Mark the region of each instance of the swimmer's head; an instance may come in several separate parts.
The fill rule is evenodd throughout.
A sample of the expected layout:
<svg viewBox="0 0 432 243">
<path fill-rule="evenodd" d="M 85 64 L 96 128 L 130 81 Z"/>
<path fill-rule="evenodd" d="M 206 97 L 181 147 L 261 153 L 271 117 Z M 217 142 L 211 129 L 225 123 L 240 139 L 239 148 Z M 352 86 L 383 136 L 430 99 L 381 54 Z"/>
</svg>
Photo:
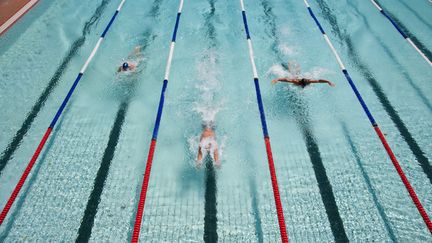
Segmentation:
<svg viewBox="0 0 432 243">
<path fill-rule="evenodd" d="M 209 130 L 215 130 L 215 126 L 214 121 L 210 121 L 208 122 L 204 122 L 202 125 L 202 129 L 204 130 L 208 129 Z"/>
<path fill-rule="evenodd" d="M 125 71 L 128 69 L 129 65 L 127 62 L 124 62 L 122 65 L 122 69 Z"/>
</svg>

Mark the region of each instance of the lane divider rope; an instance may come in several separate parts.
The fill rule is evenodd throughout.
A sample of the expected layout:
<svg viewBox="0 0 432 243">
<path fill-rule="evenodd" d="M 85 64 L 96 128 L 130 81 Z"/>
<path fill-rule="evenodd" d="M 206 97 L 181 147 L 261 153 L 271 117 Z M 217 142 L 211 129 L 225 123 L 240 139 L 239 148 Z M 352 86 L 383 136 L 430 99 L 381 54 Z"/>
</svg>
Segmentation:
<svg viewBox="0 0 432 243">
<path fill-rule="evenodd" d="M 131 242 L 135 243 L 139 241 L 140 232 L 145 203 L 148 186 L 150 177 L 152 164 L 156 145 L 157 137 L 161 119 L 165 97 L 165 93 L 167 86 L 169 78 L 172 60 L 174 51 L 177 32 L 184 1 L 180 0 L 179 8 L 177 14 L 176 20 L 171 42 L 168 59 L 167 60 L 165 72 L 161 94 L 155 123 L 147 160 L 143 181 L 140 194 L 139 202 L 137 206 L 137 211 L 134 226 L 132 238 Z"/>
<path fill-rule="evenodd" d="M 248 46 L 249 53 L 249 57 L 251 64 L 252 68 L 255 87 L 257 97 L 257 101 L 260 114 L 261 123 L 264 136 L 264 140 L 265 144 L 268 162 L 270 172 L 273 191 L 274 197 L 278 220 L 280 232 L 281 239 L 283 243 L 288 243 L 288 236 L 285 223 L 283 209 L 281 201 L 280 196 L 277 179 L 276 172 L 273 159 L 271 146 L 266 121 L 262 99 L 259 84 L 259 80 L 254 58 L 254 54 L 249 30 L 247 20 L 246 13 L 243 0 L 240 0 L 242 14 L 243 20 Z"/>
<path fill-rule="evenodd" d="M 6 217 L 14 202 L 32 169 L 38 158 L 42 150 L 52 131 L 68 102 L 80 80 L 87 68 L 89 64 L 95 55 L 106 34 L 120 11 L 125 1 L 126 0 L 122 0 L 119 5 L 115 12 L 110 21 L 103 32 L 98 41 L 75 80 L 72 86 L 67 94 L 58 110 L 46 131 L 41 140 L 38 146 L 25 170 L 7 202 L 2 211 L 0 215 L 0 225 L 2 224 Z"/>
<path fill-rule="evenodd" d="M 430 66 L 432 66 L 432 62 L 428 58 L 417 46 L 408 36 L 397 24 L 380 6 L 375 0 L 370 0 L 375 7 L 386 17 L 401 35 L 422 57 L 422 58 L 426 60 Z"/>
<path fill-rule="evenodd" d="M 314 14 L 307 0 L 303 0 L 311 16 L 320 30 L 322 34 L 328 45 L 332 51 L 344 75 L 355 94 L 362 107 L 380 140 L 383 145 L 395 168 L 407 190 L 411 198 L 419 212 L 430 232 L 432 233 L 432 224 L 430 219 L 419 199 L 417 195 L 406 176 L 393 152 L 375 120 L 374 119 L 362 97 L 341 60 L 336 50 L 328 37 L 325 32 L 320 23 Z"/>
</svg>

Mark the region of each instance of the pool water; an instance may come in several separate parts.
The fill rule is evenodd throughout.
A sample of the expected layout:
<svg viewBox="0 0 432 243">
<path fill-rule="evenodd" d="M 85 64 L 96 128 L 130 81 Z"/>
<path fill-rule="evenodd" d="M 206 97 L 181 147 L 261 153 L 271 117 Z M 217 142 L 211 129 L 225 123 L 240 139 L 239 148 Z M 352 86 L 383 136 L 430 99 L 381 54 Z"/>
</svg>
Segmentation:
<svg viewBox="0 0 432 243">
<path fill-rule="evenodd" d="M 266 0 L 246 0 L 245 4 L 258 72 L 289 239 L 294 242 L 329 242 L 346 238 L 351 241 L 406 242 L 431 242 L 431 236 L 330 51 L 302 1 Z M 186 1 L 184 4 L 152 169 L 140 237 L 141 242 L 278 242 L 280 238 L 258 109 L 239 2 L 224 0 Z M 0 230 L 0 241 L 72 241 L 85 239 L 97 242 L 121 242 L 130 241 L 172 33 L 179 2 L 175 0 L 126 1 L 126 2 L 72 97 L 23 189 Z M 0 102 L 2 114 L 0 121 L 0 206 L 5 204 L 62 100 L 120 1 L 119 0 L 80 1 L 41 1 L 0 39 Z M 431 68 L 409 45 L 369 1 L 349 1 L 311 0 L 311 6 L 335 46 L 430 216 L 432 211 L 432 172 L 426 169 L 432 159 L 432 101 Z M 425 0 L 405 1 L 383 1 L 379 3 L 407 29 L 426 50 L 432 50 L 432 28 L 426 20 L 432 18 L 432 4 Z M 197 148 L 203 123 L 213 120 L 220 148 L 221 169 L 195 169 Z M 290 61 L 298 62 L 303 76 L 328 79 L 337 84 L 335 88 L 322 84 L 302 89 L 284 84 L 271 85 L 270 79 L 289 74 L 284 67 Z M 139 44 L 143 57 L 136 73 L 117 74 L 117 68 Z M 93 216 L 86 209 L 90 202 L 96 205 Z M 103 189 L 96 198 L 95 184 L 100 183 Z M 106 171 L 106 177 L 97 174 L 101 165 Z"/>
</svg>

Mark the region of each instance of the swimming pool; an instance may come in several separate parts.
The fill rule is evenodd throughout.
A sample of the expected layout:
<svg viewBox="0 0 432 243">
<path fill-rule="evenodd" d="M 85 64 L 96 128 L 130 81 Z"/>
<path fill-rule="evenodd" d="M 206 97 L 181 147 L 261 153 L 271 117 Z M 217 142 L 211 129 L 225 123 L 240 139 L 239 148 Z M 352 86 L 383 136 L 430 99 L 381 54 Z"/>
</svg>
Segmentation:
<svg viewBox="0 0 432 243">
<path fill-rule="evenodd" d="M 320 33 L 302 1 L 259 0 L 245 2 L 266 115 L 288 235 L 291 241 L 332 241 L 347 238 L 352 241 L 429 241 L 431 236 L 400 180 Z M 192 242 L 205 240 L 276 242 L 280 237 L 262 133 L 239 1 L 199 1 L 185 1 L 182 14 L 148 190 L 140 238 L 144 242 Z M 171 36 L 179 1 L 155 0 L 148 3 L 127 1 L 78 86 L 19 196 L 0 230 L 0 239 L 6 241 L 45 241 L 87 239 L 94 241 L 130 241 L 132 233 L 139 194 L 154 124 Z M 0 203 L 5 204 L 54 114 L 120 1 L 114 0 L 89 1 L 81 5 L 62 0 L 57 2 L 42 1 L 0 39 L 1 90 L 0 101 L 4 118 L 0 122 L 1 171 L 0 178 Z M 432 212 L 432 187 L 425 164 L 432 159 L 431 142 L 431 69 L 369 1 L 310 1 L 310 5 L 334 44 L 362 95 L 381 127 L 427 212 Z M 383 7 L 407 29 L 426 50 L 432 50 L 432 31 L 425 20 L 431 17 L 432 7 L 427 0 L 404 1 L 379 1 Z M 221 149 L 222 168 L 213 174 L 204 169 L 196 170 L 194 166 L 201 126 L 205 120 L 214 120 Z M 337 87 L 318 85 L 300 89 L 281 84 L 271 85 L 270 80 L 287 72 L 283 67 L 289 60 L 298 61 L 305 76 L 333 80 Z M 144 59 L 136 75 L 118 75 L 115 70 L 137 45 L 142 45 Z M 96 192 L 94 184 L 102 184 L 103 191 Z M 94 210 L 87 210 L 89 204 L 96 205 Z M 106 174 L 98 172 L 102 166 Z"/>
</svg>

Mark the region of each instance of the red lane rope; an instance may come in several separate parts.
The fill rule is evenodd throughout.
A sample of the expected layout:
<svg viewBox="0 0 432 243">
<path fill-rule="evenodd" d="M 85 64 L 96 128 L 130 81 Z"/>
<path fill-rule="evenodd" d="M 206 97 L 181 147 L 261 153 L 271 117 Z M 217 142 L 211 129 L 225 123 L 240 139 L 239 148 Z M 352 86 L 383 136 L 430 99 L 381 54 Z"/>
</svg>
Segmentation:
<svg viewBox="0 0 432 243">
<path fill-rule="evenodd" d="M 276 207 L 278 219 L 278 223 L 279 223 L 282 241 L 282 242 L 287 243 L 288 243 L 288 239 L 287 232 L 284 219 L 283 208 L 281 202 L 278 185 L 276 173 L 275 169 L 269 137 L 267 137 L 263 140 L 265 140 L 266 152 L 267 152 L 268 162 L 271 178 L 273 191 Z"/>
<path fill-rule="evenodd" d="M 246 38 L 248 43 L 249 56 L 252 68 L 254 79 L 255 88 L 257 99 L 258 108 L 259 108 L 261 124 L 264 137 L 269 168 L 272 184 L 273 193 L 275 202 L 281 239 L 283 243 L 288 243 L 288 236 L 285 223 L 284 216 L 283 208 L 280 197 L 278 185 L 274 163 L 272 153 L 270 142 L 264 110 L 259 84 L 259 80 L 257 71 L 254 59 L 253 51 L 252 42 L 248 26 L 246 13 L 243 0 L 240 0 L 243 21 L 246 34 Z"/>
<path fill-rule="evenodd" d="M 30 161 L 15 188 L 9 199 L 3 209 L 0 215 L 0 225 L 1 225 L 6 217 L 16 198 L 25 182 L 35 163 L 47 140 L 52 130 L 50 126 L 46 131 L 42 139 L 37 148 Z"/>
<path fill-rule="evenodd" d="M 144 177 L 141 190 L 139 204 L 138 202 L 138 207 L 136 215 L 135 223 L 134 228 L 132 239 L 132 243 L 137 243 L 139 238 L 140 231 L 143 214 L 145 202 L 151 171 L 154 153 L 156 144 L 156 140 L 152 138 L 149 150 Z"/>
<path fill-rule="evenodd" d="M 184 0 L 180 0 L 179 7 L 177 14 L 176 20 L 172 37 L 169 54 L 166 66 L 165 73 L 158 109 L 151 142 L 148 155 L 144 177 L 141 189 L 140 198 L 138 205 L 134 227 L 133 234 L 131 241 L 134 243 L 139 241 L 140 231 L 145 204 L 145 202 L 150 176 L 153 159 L 156 143 L 158 133 L 161 120 L 165 97 L 166 88 L 167 88 L 171 65 L 172 60 L 174 51 L 175 44 L 181 13 L 183 6 Z"/>
<path fill-rule="evenodd" d="M 341 60 L 339 55 L 330 40 L 326 34 L 319 21 L 316 17 L 311 8 L 307 0 L 304 0 L 306 6 L 311 16 L 314 20 L 331 50 L 335 56 L 340 67 L 348 82 L 367 116 L 378 136 L 385 149 L 395 168 L 410 196 L 415 205 L 429 230 L 432 234 L 432 224 L 430 219 L 417 196 L 414 190 L 409 182 L 400 165 L 387 142 L 379 127 L 362 97 L 351 77 L 345 67 Z"/>
<path fill-rule="evenodd" d="M 126 0 L 121 0 L 121 1 L 118 7 L 107 26 L 106 26 L 97 43 L 90 54 L 85 63 L 72 85 L 63 101 L 57 111 L 48 128 L 38 146 L 20 179 L 14 190 L 7 203 L 3 209 L 0 215 L 0 225 L 2 224 L 14 202 L 21 189 L 33 167 L 49 136 L 52 130 L 55 126 L 62 113 L 66 107 L 77 86 L 79 82 L 83 76 L 85 71 L 99 48 L 104 38 L 117 16 L 123 5 Z"/>
<path fill-rule="evenodd" d="M 374 128 L 381 141 L 391 160 L 395 168 L 407 190 L 411 198 L 418 210 L 420 214 L 427 226 L 430 232 L 432 233 L 432 223 L 429 217 L 421 203 L 418 197 L 407 178 L 401 167 L 399 163 L 388 144 L 383 134 L 378 126 L 375 126 Z"/>
</svg>

